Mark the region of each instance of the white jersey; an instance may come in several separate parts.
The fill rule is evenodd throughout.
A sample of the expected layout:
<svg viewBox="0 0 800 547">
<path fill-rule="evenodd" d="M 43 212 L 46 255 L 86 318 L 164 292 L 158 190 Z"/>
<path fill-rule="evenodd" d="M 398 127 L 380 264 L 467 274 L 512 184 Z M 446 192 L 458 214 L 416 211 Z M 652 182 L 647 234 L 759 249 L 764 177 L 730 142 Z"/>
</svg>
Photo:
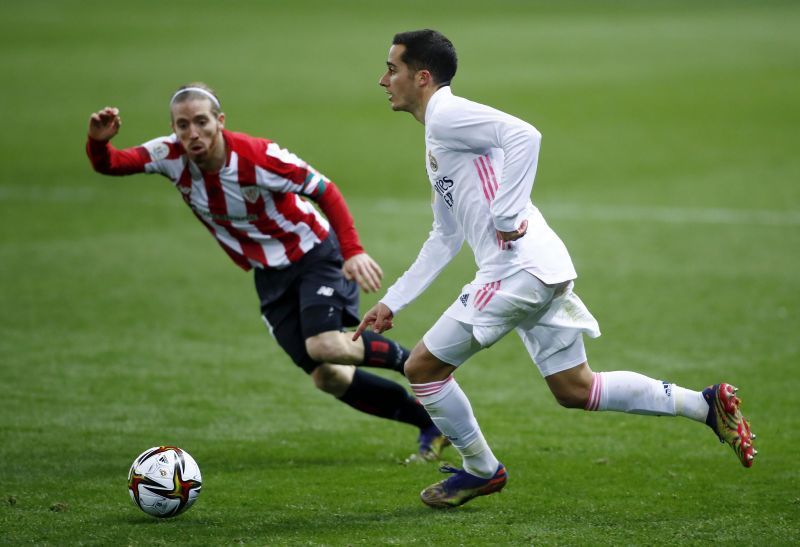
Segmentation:
<svg viewBox="0 0 800 547">
<path fill-rule="evenodd" d="M 458 97 L 446 86 L 435 92 L 428 103 L 425 114 L 426 170 L 435 194 L 433 204 L 433 227 L 416 260 L 389 290 L 381 302 L 396 313 L 422 293 L 459 251 L 465 239 L 473 251 L 478 269 L 473 284 L 488 284 L 504 279 L 521 270 L 527 270 L 547 284 L 561 283 L 577 277 L 567 249 L 531 201 L 530 196 L 536 172 L 541 134 L 530 124 L 493 108 Z M 502 242 L 496 230 L 508 232 L 518 229 L 525 219 L 528 223 L 526 235 L 514 242 Z"/>
</svg>

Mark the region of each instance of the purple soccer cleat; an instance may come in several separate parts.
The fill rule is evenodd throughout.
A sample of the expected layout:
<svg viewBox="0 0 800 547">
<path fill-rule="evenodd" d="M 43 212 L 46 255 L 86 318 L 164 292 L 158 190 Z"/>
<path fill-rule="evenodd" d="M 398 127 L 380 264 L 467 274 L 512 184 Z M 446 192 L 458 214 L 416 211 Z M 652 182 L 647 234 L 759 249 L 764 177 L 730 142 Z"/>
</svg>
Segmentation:
<svg viewBox="0 0 800 547">
<path fill-rule="evenodd" d="M 449 439 L 433 424 L 427 428 L 421 430 L 418 439 L 419 448 L 417 453 L 411 455 L 405 461 L 406 464 L 415 463 L 425 463 L 440 460 L 442 452 L 450 443 Z"/>
<path fill-rule="evenodd" d="M 508 475 L 504 466 L 499 464 L 497 470 L 493 476 L 489 478 L 478 477 L 460 469 L 444 464 L 439 470 L 445 473 L 454 473 L 450 477 L 426 488 L 420 494 L 422 502 L 431 507 L 442 508 L 459 506 L 478 496 L 488 495 L 502 490 L 507 482 Z"/>
</svg>

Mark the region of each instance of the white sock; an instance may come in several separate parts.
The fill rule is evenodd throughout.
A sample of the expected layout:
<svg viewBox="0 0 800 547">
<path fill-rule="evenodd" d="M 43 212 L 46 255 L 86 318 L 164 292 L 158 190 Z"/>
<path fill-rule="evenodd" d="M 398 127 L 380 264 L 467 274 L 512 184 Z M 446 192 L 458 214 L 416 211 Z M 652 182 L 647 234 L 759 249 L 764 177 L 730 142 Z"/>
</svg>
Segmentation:
<svg viewBox="0 0 800 547">
<path fill-rule="evenodd" d="M 411 384 L 412 390 L 423 405 L 440 431 L 445 434 L 462 457 L 464 469 L 469 473 L 484 478 L 491 478 L 496 471 L 499 463 L 487 443 L 475 418 L 469 401 L 453 377 L 449 377 L 442 381 L 420 384 Z"/>
<path fill-rule="evenodd" d="M 624 371 L 595 373 L 586 410 L 605 410 L 650 415 L 684 416 L 701 422 L 705 422 L 709 407 L 701 392 L 692 391 L 673 384 L 653 379 L 634 372 Z"/>
<path fill-rule="evenodd" d="M 706 423 L 710 406 L 703 396 L 702 392 L 694 391 L 672 384 L 672 391 L 675 402 L 676 415 L 686 417 L 702 423 Z"/>
</svg>

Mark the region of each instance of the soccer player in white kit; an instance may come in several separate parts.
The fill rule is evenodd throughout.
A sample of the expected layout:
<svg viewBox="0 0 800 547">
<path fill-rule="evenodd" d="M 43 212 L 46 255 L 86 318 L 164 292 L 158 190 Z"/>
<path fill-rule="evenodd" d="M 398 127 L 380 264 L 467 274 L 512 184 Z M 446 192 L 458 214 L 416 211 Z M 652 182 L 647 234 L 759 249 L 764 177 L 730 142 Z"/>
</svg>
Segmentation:
<svg viewBox="0 0 800 547">
<path fill-rule="evenodd" d="M 454 95 L 449 85 L 456 72 L 457 58 L 452 42 L 436 31 L 422 30 L 396 34 L 388 54 L 387 70 L 378 83 L 387 91 L 393 110 L 409 112 L 425 126 L 426 171 L 434 192 L 432 230 L 413 264 L 363 318 L 355 337 L 370 327 L 380 333 L 390 329 L 395 315 L 424 291 L 459 250 L 465 239 L 473 251 L 479 271 L 413 350 L 404 368 L 413 390 L 439 428 L 463 457 L 463 469 L 442 466 L 451 476 L 421 491 L 422 502 L 433 507 L 460 506 L 475 497 L 500 491 L 507 483 L 507 473 L 485 440 L 465 395 L 452 375 L 458 366 L 481 349 L 487 348 L 514 329 L 559 403 L 566 407 L 657 415 L 683 416 L 710 425 L 722 442 L 730 443 L 744 467 L 751 467 L 755 454 L 748 422 L 742 416 L 734 387 L 721 382 L 698 392 L 628 371 L 594 373 L 588 365 L 582 336 L 599 337 L 599 325 L 572 289 L 576 273 L 567 249 L 530 200 L 542 135 L 532 125 L 503 112 Z"/>
</svg>

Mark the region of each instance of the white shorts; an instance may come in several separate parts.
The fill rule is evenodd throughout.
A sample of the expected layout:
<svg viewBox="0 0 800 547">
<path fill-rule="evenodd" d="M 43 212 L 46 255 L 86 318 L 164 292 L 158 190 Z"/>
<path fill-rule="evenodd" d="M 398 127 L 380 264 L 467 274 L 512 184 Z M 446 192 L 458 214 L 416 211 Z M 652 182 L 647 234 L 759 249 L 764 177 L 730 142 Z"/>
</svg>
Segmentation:
<svg viewBox="0 0 800 547">
<path fill-rule="evenodd" d="M 463 287 L 461 294 L 424 336 L 423 341 L 428 350 L 439 359 L 456 367 L 480 350 L 489 347 L 512 330 L 516 330 L 543 377 L 577 366 L 587 360 L 582 336 L 599 337 L 600 331 L 597 322 L 580 299 L 572 290 L 573 285 L 571 281 L 555 285 L 547 285 L 527 271 L 520 271 L 507 278 L 484 285 L 467 284 Z"/>
</svg>

